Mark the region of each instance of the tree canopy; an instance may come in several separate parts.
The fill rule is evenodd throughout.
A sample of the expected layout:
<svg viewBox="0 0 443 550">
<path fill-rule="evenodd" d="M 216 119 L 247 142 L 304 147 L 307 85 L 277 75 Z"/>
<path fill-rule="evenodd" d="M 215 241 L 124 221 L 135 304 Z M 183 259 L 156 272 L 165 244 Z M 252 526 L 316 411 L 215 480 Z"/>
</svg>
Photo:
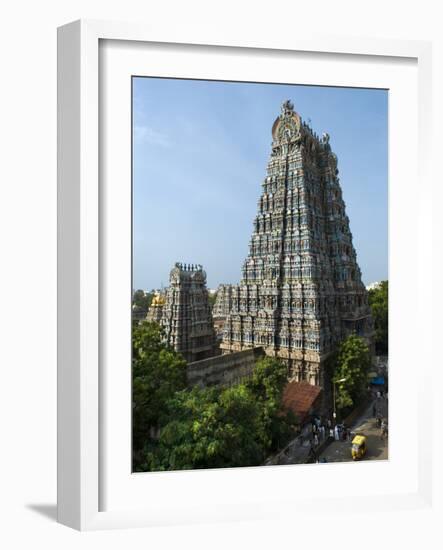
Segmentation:
<svg viewBox="0 0 443 550">
<path fill-rule="evenodd" d="M 154 323 L 133 324 L 133 371 L 134 467 L 136 471 L 149 471 L 227 467 L 261 465 L 268 455 L 287 443 L 293 432 L 295 416 L 281 412 L 281 399 L 286 380 L 286 367 L 275 359 L 265 358 L 257 362 L 253 375 L 250 380 L 227 388 L 213 387 L 208 388 L 186 387 L 186 364 L 180 355 L 167 348 L 161 341 L 161 328 Z M 156 434 L 149 435 L 154 427 Z"/>
<path fill-rule="evenodd" d="M 264 459 L 264 450 L 255 434 L 259 431 L 259 415 L 258 404 L 254 401 L 253 396 L 243 384 L 221 391 L 196 387 L 188 391 L 179 392 L 170 400 L 168 411 L 170 420 L 161 430 L 158 444 L 147 450 L 145 461 L 141 466 L 141 470 L 166 470 L 212 468 L 231 466 L 246 466 L 260 464 Z"/>
<path fill-rule="evenodd" d="M 333 369 L 332 380 L 336 387 L 336 405 L 338 410 L 346 410 L 357 404 L 365 394 L 368 382 L 368 375 L 371 364 L 371 357 L 369 349 L 367 345 L 363 339 L 355 334 L 351 334 L 341 343 L 339 347 L 333 362 Z"/>
<path fill-rule="evenodd" d="M 140 307 L 143 311 L 147 311 L 149 308 L 155 291 L 147 292 L 146 294 L 144 290 L 139 289 L 133 292 L 133 296 L 132 303 Z"/>
<path fill-rule="evenodd" d="M 162 343 L 162 331 L 158 323 L 145 322 L 141 323 L 133 322 L 132 335 L 132 367 L 133 385 L 132 389 L 133 407 L 133 445 L 134 453 L 139 452 L 150 438 L 150 431 L 158 429 L 161 424 L 167 402 L 175 392 L 183 390 L 186 385 L 186 362 L 181 356 Z"/>
<path fill-rule="evenodd" d="M 283 413 L 281 407 L 283 391 L 287 383 L 287 368 L 285 364 L 275 358 L 265 357 L 256 363 L 252 377 L 246 384 L 251 390 L 260 406 L 261 441 L 265 448 L 272 451 L 276 450 L 281 447 L 289 440 L 293 431 L 293 427 L 297 420 L 292 412 Z"/>
<path fill-rule="evenodd" d="M 383 281 L 376 287 L 368 291 L 368 298 L 375 326 L 375 340 L 376 350 L 378 354 L 388 354 L 388 292 L 389 288 L 388 281 Z"/>
</svg>

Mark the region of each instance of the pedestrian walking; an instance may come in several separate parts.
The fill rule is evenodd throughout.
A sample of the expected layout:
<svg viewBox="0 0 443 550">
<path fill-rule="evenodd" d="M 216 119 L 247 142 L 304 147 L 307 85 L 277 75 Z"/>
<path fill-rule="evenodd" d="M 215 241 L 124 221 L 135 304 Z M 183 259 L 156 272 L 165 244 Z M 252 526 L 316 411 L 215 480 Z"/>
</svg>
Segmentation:
<svg viewBox="0 0 443 550">
<path fill-rule="evenodd" d="M 388 436 L 387 435 L 388 430 L 386 421 L 383 419 L 381 423 L 381 438 L 384 439 Z"/>
<path fill-rule="evenodd" d="M 322 441 L 323 440 L 325 439 L 325 426 L 323 424 L 320 428 Z"/>
<path fill-rule="evenodd" d="M 338 425 L 336 425 L 334 431 L 334 439 L 337 441 L 339 441 L 340 437 L 339 429 Z"/>
<path fill-rule="evenodd" d="M 332 441 L 334 438 L 334 432 L 332 428 L 330 428 L 329 431 L 329 437 Z"/>
<path fill-rule="evenodd" d="M 372 416 L 375 417 L 376 417 L 377 409 L 375 401 L 372 408 Z"/>
<path fill-rule="evenodd" d="M 314 446 L 317 447 L 318 447 L 319 443 L 319 439 L 317 434 L 318 433 L 314 434 L 313 443 L 314 441 Z"/>
</svg>

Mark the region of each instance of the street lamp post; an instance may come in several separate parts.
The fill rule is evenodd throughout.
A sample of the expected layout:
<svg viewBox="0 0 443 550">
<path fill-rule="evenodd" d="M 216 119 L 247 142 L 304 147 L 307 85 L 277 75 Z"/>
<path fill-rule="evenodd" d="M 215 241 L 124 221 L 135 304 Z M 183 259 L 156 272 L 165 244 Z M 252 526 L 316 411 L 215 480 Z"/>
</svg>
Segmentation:
<svg viewBox="0 0 443 550">
<path fill-rule="evenodd" d="M 342 378 L 342 379 L 335 381 L 333 379 L 333 411 L 334 427 L 336 424 L 336 392 L 335 388 L 337 383 L 341 383 L 346 381 L 347 380 L 346 378 Z"/>
</svg>

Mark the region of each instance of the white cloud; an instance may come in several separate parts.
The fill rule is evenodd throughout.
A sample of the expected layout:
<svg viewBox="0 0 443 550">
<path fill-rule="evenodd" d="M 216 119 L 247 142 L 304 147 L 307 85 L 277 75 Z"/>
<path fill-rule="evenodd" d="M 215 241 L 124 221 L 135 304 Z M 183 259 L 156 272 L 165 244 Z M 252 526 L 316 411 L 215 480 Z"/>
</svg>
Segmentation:
<svg viewBox="0 0 443 550">
<path fill-rule="evenodd" d="M 171 147 L 172 144 L 169 138 L 164 134 L 153 129 L 148 126 L 142 125 L 144 126 L 134 126 L 134 139 L 135 143 L 148 143 L 152 145 L 168 148 Z"/>
</svg>

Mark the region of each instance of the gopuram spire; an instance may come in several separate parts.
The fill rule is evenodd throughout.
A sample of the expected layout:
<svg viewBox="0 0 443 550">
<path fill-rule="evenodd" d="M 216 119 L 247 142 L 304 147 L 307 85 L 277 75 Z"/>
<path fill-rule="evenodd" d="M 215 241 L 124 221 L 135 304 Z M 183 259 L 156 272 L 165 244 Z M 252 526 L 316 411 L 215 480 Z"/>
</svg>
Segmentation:
<svg viewBox="0 0 443 550">
<path fill-rule="evenodd" d="M 288 363 L 289 378 L 323 386 L 325 382 L 323 365 L 325 360 L 347 334 L 354 332 L 364 337 L 372 347 L 373 326 L 365 288 L 362 282 L 339 180 L 336 155 L 331 151 L 328 133 L 321 138 L 303 121 L 290 100 L 285 100 L 281 107 L 281 112 L 273 124 L 271 153 L 259 200 L 247 257 L 244 263 L 241 284 L 231 289 L 230 299 L 232 303 L 231 310 L 224 323 L 222 347 L 223 354 L 262 345 L 268 355 L 278 357 Z"/>
</svg>

